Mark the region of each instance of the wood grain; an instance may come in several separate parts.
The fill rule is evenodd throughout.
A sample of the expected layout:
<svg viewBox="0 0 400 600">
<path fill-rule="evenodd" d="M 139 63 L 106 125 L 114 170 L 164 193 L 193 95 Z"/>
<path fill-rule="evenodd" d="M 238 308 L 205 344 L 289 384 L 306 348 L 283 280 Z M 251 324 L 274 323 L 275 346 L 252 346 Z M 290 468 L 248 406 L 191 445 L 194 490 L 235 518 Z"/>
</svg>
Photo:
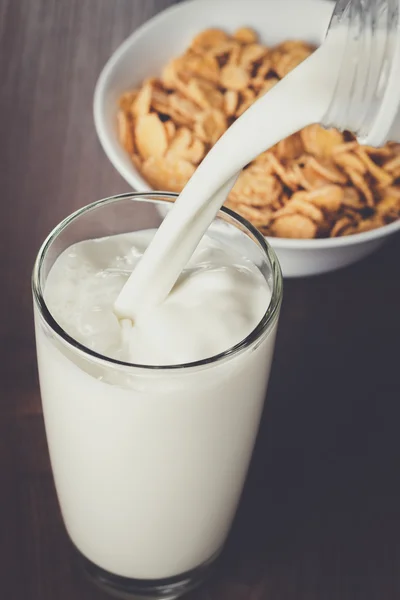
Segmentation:
<svg viewBox="0 0 400 600">
<path fill-rule="evenodd" d="M 192 596 L 199 600 L 396 600 L 400 599 L 400 470 L 398 353 L 400 334 L 399 240 L 398 236 L 370 259 L 340 272 L 315 278 L 287 281 L 273 374 L 254 458 L 235 524 L 215 580 Z M 30 290 L 30 275 L 35 255 L 45 235 L 67 214 L 90 201 L 129 189 L 107 160 L 96 138 L 92 117 L 92 95 L 97 76 L 109 55 L 135 27 L 173 2 L 166 0 L 0 0 L 0 176 L 2 199 L 0 262 L 5 292 L 0 316 L 2 387 L 0 407 L 0 597 L 9 600 L 96 600 L 104 597 L 84 581 L 75 566 L 59 512 L 48 459 L 36 373 Z"/>
</svg>

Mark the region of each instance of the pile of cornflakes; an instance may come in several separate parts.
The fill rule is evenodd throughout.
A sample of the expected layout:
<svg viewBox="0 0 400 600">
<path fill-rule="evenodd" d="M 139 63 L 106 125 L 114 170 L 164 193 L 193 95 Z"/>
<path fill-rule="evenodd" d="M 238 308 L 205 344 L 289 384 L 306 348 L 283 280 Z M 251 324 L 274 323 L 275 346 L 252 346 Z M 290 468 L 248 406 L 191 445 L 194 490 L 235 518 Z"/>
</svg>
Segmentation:
<svg viewBox="0 0 400 600">
<path fill-rule="evenodd" d="M 313 52 L 314 48 L 302 41 L 287 41 L 272 48 L 260 44 L 256 32 L 248 28 L 241 28 L 231 36 L 219 29 L 208 29 L 196 36 L 185 53 L 167 64 L 160 78 L 147 79 L 140 89 L 127 92 L 120 98 L 118 120 L 120 141 L 145 179 L 156 189 L 180 192 L 210 148 L 226 130 L 247 108 Z M 229 196 L 226 205 L 248 219 L 266 235 L 290 238 L 314 238 L 342 236 L 374 229 L 400 218 L 400 144 L 390 143 L 378 149 L 358 145 L 352 135 L 312 125 L 286 139 L 258 157 L 244 169 Z"/>
</svg>

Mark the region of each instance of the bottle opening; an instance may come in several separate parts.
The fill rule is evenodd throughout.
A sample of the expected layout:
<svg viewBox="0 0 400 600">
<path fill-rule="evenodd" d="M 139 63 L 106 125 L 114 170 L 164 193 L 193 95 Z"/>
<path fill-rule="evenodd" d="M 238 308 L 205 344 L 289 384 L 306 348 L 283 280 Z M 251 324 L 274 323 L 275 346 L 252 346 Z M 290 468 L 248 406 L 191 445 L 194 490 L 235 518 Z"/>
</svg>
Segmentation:
<svg viewBox="0 0 400 600">
<path fill-rule="evenodd" d="M 331 45 L 333 51 L 339 57 L 340 63 L 335 91 L 330 105 L 323 119 L 323 125 L 353 132 L 361 143 L 379 146 L 388 141 L 400 104 L 400 46 L 399 13 L 400 0 L 338 0 L 328 29 L 325 43 Z"/>
</svg>

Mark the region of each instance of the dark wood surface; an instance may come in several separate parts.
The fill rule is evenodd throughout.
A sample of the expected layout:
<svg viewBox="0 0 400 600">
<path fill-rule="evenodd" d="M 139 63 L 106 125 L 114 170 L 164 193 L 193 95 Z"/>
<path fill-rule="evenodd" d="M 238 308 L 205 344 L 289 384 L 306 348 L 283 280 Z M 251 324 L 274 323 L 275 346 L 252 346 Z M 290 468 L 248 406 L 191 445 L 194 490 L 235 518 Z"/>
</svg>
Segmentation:
<svg viewBox="0 0 400 600">
<path fill-rule="evenodd" d="M 194 595 L 199 600 L 398 600 L 400 596 L 400 462 L 399 352 L 400 334 L 399 236 L 370 259 L 339 272 L 315 278 L 287 281 L 274 367 L 266 407 L 251 469 L 234 527 L 215 579 Z M 94 83 L 107 57 L 136 26 L 172 2 L 168 0 L 0 0 L 0 88 L 1 278 L 4 283 L 1 308 L 0 491 L 0 598 L 7 600 L 99 600 L 104 597 L 83 580 L 74 561 L 60 517 L 49 464 L 36 373 L 29 274 L 40 243 L 51 228 L 71 211 L 93 200 L 129 189 L 105 158 L 96 138 L 91 111 Z"/>
</svg>

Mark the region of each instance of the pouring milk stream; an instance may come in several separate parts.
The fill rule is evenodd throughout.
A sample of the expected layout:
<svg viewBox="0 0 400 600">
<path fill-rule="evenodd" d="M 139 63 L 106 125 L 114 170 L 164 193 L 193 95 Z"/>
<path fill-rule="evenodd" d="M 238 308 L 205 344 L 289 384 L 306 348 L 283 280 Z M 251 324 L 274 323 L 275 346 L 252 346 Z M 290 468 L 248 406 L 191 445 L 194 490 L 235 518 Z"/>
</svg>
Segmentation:
<svg viewBox="0 0 400 600">
<path fill-rule="evenodd" d="M 368 0 L 362 3 L 358 0 L 338 0 L 327 37 L 319 49 L 254 104 L 231 126 L 210 151 L 187 184 L 117 298 L 114 307 L 117 316 L 134 321 L 139 314 L 161 303 L 167 297 L 205 232 L 225 200 L 241 169 L 259 154 L 286 137 L 314 122 L 334 125 L 343 129 L 348 128 L 357 134 L 360 142 L 378 145 L 386 140 L 385 136 L 398 134 L 400 140 L 400 110 L 397 116 L 400 97 L 400 34 L 398 30 L 398 9 L 400 0 Z"/>
<path fill-rule="evenodd" d="M 231 126 L 210 151 L 187 184 L 122 290 L 114 305 L 116 313 L 120 318 L 129 318 L 134 322 L 139 314 L 162 302 L 168 295 L 196 247 L 225 200 L 241 169 L 260 153 L 284 138 L 313 122 L 322 119 L 332 96 L 340 63 L 340 40 L 336 43 L 325 44 L 252 106 Z M 283 119 L 271 118 L 272 115 L 284 115 Z M 329 60 L 330 70 L 325 69 Z"/>
</svg>

